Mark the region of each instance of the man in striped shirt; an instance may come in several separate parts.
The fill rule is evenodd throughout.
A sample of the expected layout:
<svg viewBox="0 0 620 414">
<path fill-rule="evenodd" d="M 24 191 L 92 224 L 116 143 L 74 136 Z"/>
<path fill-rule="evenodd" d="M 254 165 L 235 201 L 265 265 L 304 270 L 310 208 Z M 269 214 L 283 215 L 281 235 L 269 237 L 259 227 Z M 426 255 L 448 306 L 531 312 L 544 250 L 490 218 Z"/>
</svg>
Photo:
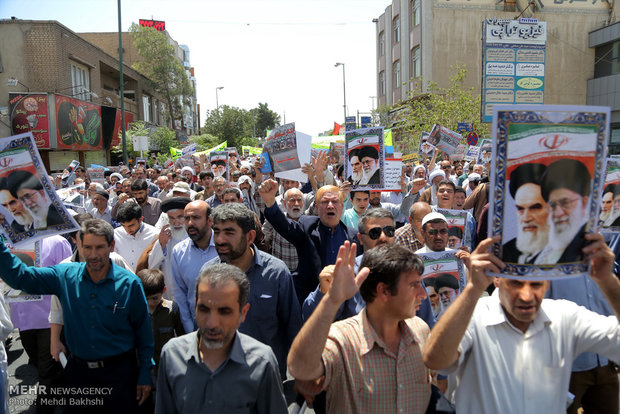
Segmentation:
<svg viewBox="0 0 620 414">
<path fill-rule="evenodd" d="M 429 326 L 414 314 L 427 294 L 420 279 L 425 267 L 421 259 L 402 246 L 379 246 L 364 253 L 360 272 L 355 277 L 355 244 L 346 241 L 339 251 L 331 287 L 294 340 L 288 358 L 288 368 L 292 375 L 299 381 L 315 381 L 320 388 L 327 391 L 327 413 L 425 413 L 431 392 L 428 369 L 424 366 L 421 351 L 429 335 Z M 359 290 L 367 306 L 356 316 L 331 324 L 341 304 Z"/>
</svg>

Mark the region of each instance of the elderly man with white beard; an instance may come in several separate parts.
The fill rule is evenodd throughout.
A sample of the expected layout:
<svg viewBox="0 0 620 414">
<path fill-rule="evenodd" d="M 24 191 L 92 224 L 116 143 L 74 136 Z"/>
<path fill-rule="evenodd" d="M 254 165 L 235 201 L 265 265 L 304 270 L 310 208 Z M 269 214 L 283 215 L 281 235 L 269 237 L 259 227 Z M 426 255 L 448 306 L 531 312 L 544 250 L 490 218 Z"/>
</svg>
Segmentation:
<svg viewBox="0 0 620 414">
<path fill-rule="evenodd" d="M 503 251 L 502 256 L 505 263 L 533 263 L 548 242 L 549 229 L 547 204 L 541 194 L 540 180 L 546 170 L 545 165 L 537 163 L 521 164 L 511 172 L 510 177 L 509 191 L 514 200 L 517 211 L 518 226 L 517 237 L 510 240 L 503 245 Z"/>
<path fill-rule="evenodd" d="M 187 232 L 185 228 L 184 207 L 192 201 L 187 197 L 173 197 L 161 203 L 162 213 L 162 217 L 165 213 L 168 222 L 161 229 L 159 235 L 140 257 L 136 269 L 136 273 L 144 269 L 159 269 L 163 272 L 165 284 L 168 288 L 164 292 L 164 299 L 173 300 L 173 290 L 172 292 L 173 281 L 172 270 L 170 260 L 173 248 L 181 241 L 187 238 Z"/>
<path fill-rule="evenodd" d="M 535 261 L 536 264 L 550 264 L 580 261 L 583 256 L 582 249 L 585 245 L 585 225 L 589 216 L 589 200 L 591 175 L 588 169 L 582 162 L 572 159 L 561 159 L 550 164 L 542 178 L 541 185 L 541 193 L 547 203 L 550 216 L 550 226 L 549 241 L 547 245 Z"/>
<path fill-rule="evenodd" d="M 19 199 L 34 219 L 34 229 L 44 229 L 51 226 L 65 223 L 58 211 L 52 204 L 43 188 L 39 178 L 30 172 L 25 170 L 17 170 L 10 173 L 7 179 L 8 186 L 11 193 L 14 197 Z"/>
<path fill-rule="evenodd" d="M 298 263 L 298 257 L 296 247 L 273 229 L 273 227 L 269 221 L 265 221 L 262 228 L 265 237 L 265 241 L 269 247 L 269 253 L 283 261 L 291 273 L 297 269 Z M 283 194 L 283 206 L 286 217 L 296 221 L 303 215 L 304 196 L 298 188 L 290 188 Z"/>
</svg>

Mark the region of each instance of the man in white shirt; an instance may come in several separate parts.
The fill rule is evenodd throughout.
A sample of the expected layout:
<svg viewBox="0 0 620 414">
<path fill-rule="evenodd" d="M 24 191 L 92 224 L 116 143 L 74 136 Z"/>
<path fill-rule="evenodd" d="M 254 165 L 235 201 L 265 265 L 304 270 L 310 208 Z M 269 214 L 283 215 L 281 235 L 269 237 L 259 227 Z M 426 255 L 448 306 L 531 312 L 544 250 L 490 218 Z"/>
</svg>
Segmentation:
<svg viewBox="0 0 620 414">
<path fill-rule="evenodd" d="M 114 234 L 115 244 L 114 251 L 122 256 L 131 267 L 132 271 L 135 272 L 138 261 L 143 252 L 153 241 L 157 237 L 159 233 L 155 227 L 143 222 L 142 209 L 136 202 L 127 202 L 119 207 L 117 214 L 117 219 L 122 226 L 114 230 Z"/>
<path fill-rule="evenodd" d="M 492 244 L 500 241 L 500 236 L 483 241 L 474 252 L 469 263 L 471 277 L 465 289 L 436 324 L 423 352 L 426 367 L 456 373 L 459 381 L 455 397 L 457 411 L 469 413 L 560 413 L 566 411 L 572 362 L 577 355 L 587 351 L 599 353 L 613 360 L 620 360 L 620 281 L 612 272 L 615 256 L 600 234 L 589 233 L 585 237 L 590 243 L 582 250 L 591 263 L 591 277 L 604 294 L 616 316 L 601 316 L 569 301 L 543 299 L 549 281 L 496 278 L 494 282 L 497 288 L 491 297 L 479 299 L 493 279 L 485 275 L 485 271 L 499 272 L 504 265 L 499 259 L 488 251 Z"/>
</svg>

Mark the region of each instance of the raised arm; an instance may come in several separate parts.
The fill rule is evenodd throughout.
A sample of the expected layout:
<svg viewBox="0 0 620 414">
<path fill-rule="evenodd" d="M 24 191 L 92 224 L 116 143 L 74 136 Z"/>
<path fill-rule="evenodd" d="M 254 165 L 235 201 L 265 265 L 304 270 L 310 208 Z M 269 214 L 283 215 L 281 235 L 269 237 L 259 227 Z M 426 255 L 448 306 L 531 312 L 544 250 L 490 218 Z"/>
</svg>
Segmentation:
<svg viewBox="0 0 620 414">
<path fill-rule="evenodd" d="M 495 239 L 485 239 L 471 255 L 470 278 L 465 288 L 455 301 L 446 311 L 434 327 L 423 351 L 424 362 L 427 367 L 434 370 L 444 369 L 452 365 L 459 358 L 458 347 L 468 326 L 477 302 L 483 292 L 492 281 L 491 277 L 486 276 L 485 271 L 490 270 L 498 272 L 504 265 L 498 258 L 488 251 L 493 243 L 499 241 L 500 237 L 496 235 Z"/>
<path fill-rule="evenodd" d="M 368 275 L 370 269 L 364 268 L 356 276 L 354 271 L 355 263 L 356 245 L 347 241 L 340 247 L 334 270 L 333 280 L 329 290 L 302 328 L 292 344 L 287 363 L 289 370 L 295 379 L 306 380 L 315 380 L 325 375 L 325 367 L 322 360 L 322 355 L 331 324 L 341 304 L 348 299 L 354 296 L 362 283 Z"/>
<path fill-rule="evenodd" d="M 603 293 L 614 311 L 616 318 L 620 321 L 620 279 L 613 273 L 613 269 L 615 256 L 613 252 L 605 242 L 601 233 L 590 233 L 585 235 L 586 239 L 592 242 L 592 243 L 583 248 L 583 252 L 590 261 L 591 265 L 591 277 Z"/>
</svg>

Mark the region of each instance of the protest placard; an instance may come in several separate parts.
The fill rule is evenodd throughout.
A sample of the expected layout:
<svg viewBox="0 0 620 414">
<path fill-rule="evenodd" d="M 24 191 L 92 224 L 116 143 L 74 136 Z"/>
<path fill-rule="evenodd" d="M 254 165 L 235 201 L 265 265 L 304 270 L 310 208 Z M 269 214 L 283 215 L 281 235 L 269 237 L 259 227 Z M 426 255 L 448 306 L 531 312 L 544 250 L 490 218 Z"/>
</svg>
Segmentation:
<svg viewBox="0 0 620 414">
<path fill-rule="evenodd" d="M 56 192 L 61 201 L 66 205 L 74 207 L 84 208 L 85 200 L 85 182 L 77 185 L 58 189 L 57 188 Z"/>
<path fill-rule="evenodd" d="M 428 157 L 432 157 L 436 149 L 435 146 L 428 142 L 428 138 L 429 134 L 428 132 L 422 132 L 421 135 L 419 145 L 418 154 L 420 158 Z"/>
<path fill-rule="evenodd" d="M 447 251 L 423 253 L 417 254 L 424 262 L 424 272 L 422 276 L 422 280 L 429 278 L 435 278 L 445 274 L 452 276 L 458 281 L 460 291 L 462 292 L 466 285 L 467 281 L 465 271 L 465 267 L 462 261 L 456 257 L 456 250 L 445 250 Z"/>
<path fill-rule="evenodd" d="M 503 241 L 494 245 L 494 251 L 507 265 L 501 272 L 491 274 L 505 277 L 535 279 L 552 279 L 588 274 L 590 265 L 581 251 L 586 243 L 584 234 L 596 228 L 604 175 L 605 146 L 609 135 L 609 107 L 527 105 L 517 106 L 496 105 L 494 112 L 493 141 L 490 192 L 489 227 L 489 236 L 501 235 Z"/>
<path fill-rule="evenodd" d="M 1 219 L 2 226 L 10 242 L 15 246 L 27 241 L 33 241 L 47 236 L 78 230 L 77 224 L 68 213 L 49 179 L 36 147 L 31 132 L 6 138 L 0 139 L 0 202 L 9 213 Z"/>
<path fill-rule="evenodd" d="M 471 230 L 467 228 L 467 211 L 462 210 L 442 209 L 437 209 L 437 211 L 445 216 L 448 224 L 448 243 L 447 247 L 453 249 L 457 249 L 465 244 L 465 239 Z"/>
<path fill-rule="evenodd" d="M 75 169 L 79 166 L 80 162 L 76 160 L 72 160 L 72 161 L 67 167 L 63 173 L 61 177 L 61 184 L 63 185 L 67 185 L 70 183 L 72 183 L 75 177 Z"/>
<path fill-rule="evenodd" d="M 491 162 L 492 156 L 493 143 L 492 139 L 485 138 L 481 141 L 481 145 L 479 147 L 478 154 L 477 163 L 485 165 Z"/>
<path fill-rule="evenodd" d="M 386 158 L 385 161 L 384 186 L 383 191 L 396 191 L 400 192 L 402 190 L 400 184 L 400 179 L 403 173 L 403 168 L 402 153 L 397 152 L 390 158 Z"/>
<path fill-rule="evenodd" d="M 431 130 L 428 139 L 428 143 L 434 146 L 439 150 L 444 152 L 449 155 L 453 154 L 456 150 L 462 138 L 462 135 L 438 124 L 435 124 Z"/>
<path fill-rule="evenodd" d="M 613 233 L 620 232 L 620 158 L 614 157 L 607 158 L 605 179 L 602 193 L 601 206 L 601 210 L 598 223 L 603 233 Z"/>
<path fill-rule="evenodd" d="M 459 161 L 463 160 L 466 152 L 468 148 L 468 144 L 459 144 L 454 153 L 450 155 L 450 160 L 453 161 Z"/>
<path fill-rule="evenodd" d="M 383 189 L 385 179 L 384 175 L 385 159 L 383 132 L 383 127 L 374 127 L 370 128 L 364 128 L 345 132 L 345 152 L 347 156 L 344 163 L 344 175 L 356 190 L 363 190 Z"/>
<path fill-rule="evenodd" d="M 98 167 L 92 168 L 92 167 L 87 169 L 87 173 L 89 177 L 91 182 L 103 184 L 106 182 L 105 177 L 105 168 L 103 167 Z"/>
<path fill-rule="evenodd" d="M 294 123 L 290 123 L 274 128 L 267 137 L 264 147 L 265 151 L 269 154 L 273 171 L 277 173 L 301 168 L 301 164 L 299 158 L 297 150 L 297 141 Z"/>
<path fill-rule="evenodd" d="M 18 257 L 25 265 L 30 266 L 40 267 L 40 241 L 32 241 L 23 243 L 18 247 L 11 247 L 10 249 L 11 253 Z M 42 295 L 34 295 L 26 293 L 18 289 L 14 289 L 6 285 L 7 290 L 5 294 L 7 302 L 11 303 L 24 302 L 42 301 Z"/>
<path fill-rule="evenodd" d="M 214 179 L 218 177 L 224 177 L 229 182 L 229 172 L 228 151 L 214 151 L 209 154 L 209 159 L 211 170 L 214 175 Z"/>
<path fill-rule="evenodd" d="M 478 160 L 478 156 L 480 148 L 479 146 L 469 146 L 463 158 L 466 161 L 471 162 L 475 162 Z"/>
</svg>

